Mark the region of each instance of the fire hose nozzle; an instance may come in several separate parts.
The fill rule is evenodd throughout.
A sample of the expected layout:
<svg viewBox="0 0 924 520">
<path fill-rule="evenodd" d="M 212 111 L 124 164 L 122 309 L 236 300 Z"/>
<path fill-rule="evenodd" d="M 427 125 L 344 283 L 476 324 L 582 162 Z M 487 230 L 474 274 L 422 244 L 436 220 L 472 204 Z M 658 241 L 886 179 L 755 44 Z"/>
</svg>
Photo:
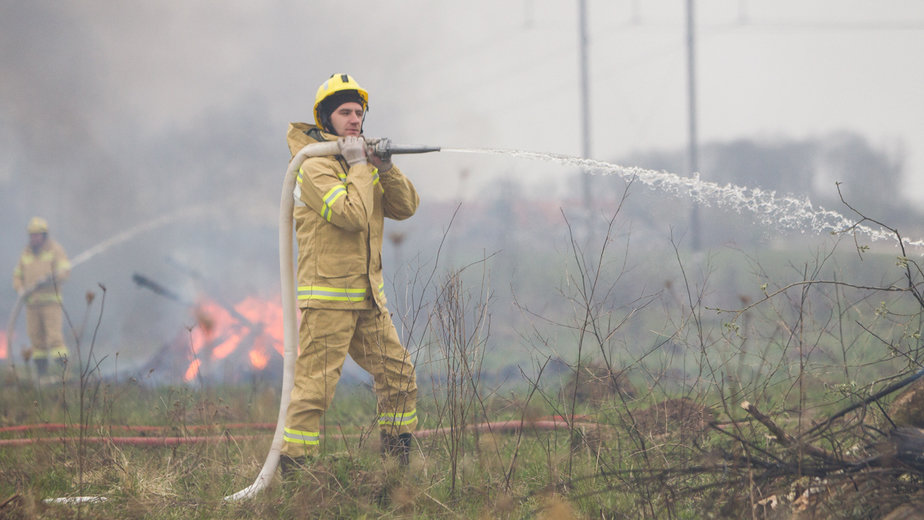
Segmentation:
<svg viewBox="0 0 924 520">
<path fill-rule="evenodd" d="M 385 157 L 396 154 L 417 154 L 422 153 L 437 152 L 441 150 L 440 146 L 420 145 L 394 144 L 389 138 L 374 138 L 366 140 L 367 144 L 372 146 L 373 153 L 380 157 Z"/>
</svg>

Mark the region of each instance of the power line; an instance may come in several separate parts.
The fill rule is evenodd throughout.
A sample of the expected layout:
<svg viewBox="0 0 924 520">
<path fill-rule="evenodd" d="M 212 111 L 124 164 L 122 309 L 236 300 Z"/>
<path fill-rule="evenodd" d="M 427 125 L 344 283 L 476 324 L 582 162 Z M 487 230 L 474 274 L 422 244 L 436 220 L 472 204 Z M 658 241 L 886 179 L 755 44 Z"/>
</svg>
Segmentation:
<svg viewBox="0 0 924 520">
<path fill-rule="evenodd" d="M 749 20 L 748 21 L 720 24 L 709 24 L 701 26 L 702 29 L 732 29 L 749 28 L 773 30 L 781 29 L 788 30 L 800 30 L 842 32 L 891 31 L 919 31 L 924 30 L 924 21 L 900 22 L 896 21 L 870 22 L 832 22 L 810 21 L 753 22 Z"/>
</svg>

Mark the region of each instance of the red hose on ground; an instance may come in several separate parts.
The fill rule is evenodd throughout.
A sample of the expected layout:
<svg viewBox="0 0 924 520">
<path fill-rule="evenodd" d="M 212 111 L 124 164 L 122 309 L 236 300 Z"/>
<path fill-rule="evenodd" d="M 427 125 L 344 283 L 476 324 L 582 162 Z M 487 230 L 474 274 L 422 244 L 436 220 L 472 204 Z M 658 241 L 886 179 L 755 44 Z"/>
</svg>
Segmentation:
<svg viewBox="0 0 924 520">
<path fill-rule="evenodd" d="M 177 428 L 183 430 L 223 429 L 273 429 L 276 425 L 272 423 L 232 423 L 228 424 L 200 425 L 186 425 L 181 427 L 165 426 L 137 425 L 111 425 L 99 426 L 98 429 L 107 430 L 150 431 L 159 431 Z M 78 428 L 73 425 L 68 425 L 61 423 L 44 423 L 42 424 L 35 424 L 0 427 L 0 433 L 11 432 L 17 432 L 38 430 L 49 431 L 57 431 Z M 90 429 L 86 427 L 82 429 Z"/>
<path fill-rule="evenodd" d="M 468 425 L 466 431 L 474 431 L 490 433 L 516 433 L 517 431 L 568 429 L 568 423 L 560 417 L 553 417 L 553 418 L 533 420 L 515 420 L 492 422 Z M 437 429 L 421 430 L 414 433 L 414 437 L 423 438 L 438 434 L 444 434 L 449 432 L 451 428 L 446 427 Z M 584 422 L 579 423 L 574 422 L 575 427 L 596 427 L 596 423 Z"/>
<path fill-rule="evenodd" d="M 74 436 L 36 437 L 9 439 L 0 439 L 0 446 L 21 446 L 34 444 L 61 443 L 78 441 L 97 444 L 106 443 L 121 445 L 150 446 L 170 446 L 208 442 L 247 440 L 265 437 L 265 435 L 233 435 L 229 434 L 206 436 L 96 436 L 79 438 Z M 513 420 L 481 423 L 468 425 L 465 430 L 489 433 L 516 433 L 522 430 L 527 431 L 565 429 L 569 427 L 567 422 L 562 416 L 552 416 L 530 420 Z M 34 424 L 5 427 L 0 428 L 0 432 L 53 431 L 77 430 L 77 427 L 60 424 Z M 272 430 L 276 426 L 271 423 L 236 423 L 224 425 L 191 425 L 183 428 L 188 430 L 217 429 L 229 430 L 233 428 L 246 429 L 263 429 Z M 117 425 L 102 427 L 106 429 L 114 429 L 132 431 L 161 431 L 171 428 L 166 426 L 144 426 Z M 417 439 L 450 432 L 450 427 L 420 430 L 414 433 Z M 586 422 L 587 416 L 576 416 L 574 426 L 593 428 L 599 426 L 592 422 Z M 337 438 L 354 437 L 350 435 L 333 434 Z"/>
<path fill-rule="evenodd" d="M 97 436 L 89 437 L 45 437 L 10 439 L 0 439 L 0 446 L 20 446 L 34 444 L 39 444 L 77 442 L 100 444 L 132 445 L 141 446 L 171 446 L 196 443 L 252 439 L 267 436 L 263 435 L 247 435 L 237 436 L 227 435 L 205 436 L 175 437 L 101 437 Z"/>
</svg>

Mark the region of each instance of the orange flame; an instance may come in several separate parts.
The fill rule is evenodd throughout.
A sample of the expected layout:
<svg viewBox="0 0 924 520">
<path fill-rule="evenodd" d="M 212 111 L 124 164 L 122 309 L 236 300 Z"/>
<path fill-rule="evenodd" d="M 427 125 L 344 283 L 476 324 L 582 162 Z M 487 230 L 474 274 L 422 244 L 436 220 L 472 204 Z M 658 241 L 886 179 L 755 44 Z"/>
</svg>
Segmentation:
<svg viewBox="0 0 924 520">
<path fill-rule="evenodd" d="M 248 297 L 235 305 L 233 309 L 242 319 L 236 317 L 226 309 L 213 302 L 204 302 L 198 305 L 194 312 L 199 326 L 190 331 L 193 352 L 198 354 L 204 346 L 210 343 L 216 343 L 205 357 L 212 360 L 222 360 L 235 351 L 249 335 L 253 340 L 247 356 L 254 369 L 263 370 L 268 364 L 274 349 L 279 355 L 283 355 L 283 321 L 281 304 L 275 301 L 263 300 L 253 297 Z M 200 367 L 201 357 L 196 356 L 183 378 L 188 382 L 194 378 Z"/>
<path fill-rule="evenodd" d="M 184 376 L 184 380 L 188 382 L 193 380 L 198 372 L 201 362 L 198 358 L 194 359 L 186 371 Z"/>
<path fill-rule="evenodd" d="M 213 302 L 201 302 L 194 310 L 195 318 L 198 326 L 191 330 L 191 338 L 192 348 L 194 352 L 198 353 L 202 347 L 211 342 L 220 334 L 225 333 L 233 324 L 234 320 L 226 310 L 219 305 Z"/>
<path fill-rule="evenodd" d="M 269 360 L 264 351 L 251 350 L 249 353 L 249 358 L 251 363 L 256 369 L 261 370 L 265 368 Z"/>
<path fill-rule="evenodd" d="M 263 325 L 261 333 L 255 341 L 255 346 L 262 343 L 263 350 L 268 346 L 276 350 L 279 355 L 283 355 L 283 316 L 281 304 L 277 300 L 267 301 L 249 297 L 236 305 L 235 309 L 248 319 L 255 323 L 259 323 Z"/>
<path fill-rule="evenodd" d="M 8 357 L 7 346 L 7 335 L 5 331 L 0 330 L 0 359 L 5 359 Z"/>
</svg>

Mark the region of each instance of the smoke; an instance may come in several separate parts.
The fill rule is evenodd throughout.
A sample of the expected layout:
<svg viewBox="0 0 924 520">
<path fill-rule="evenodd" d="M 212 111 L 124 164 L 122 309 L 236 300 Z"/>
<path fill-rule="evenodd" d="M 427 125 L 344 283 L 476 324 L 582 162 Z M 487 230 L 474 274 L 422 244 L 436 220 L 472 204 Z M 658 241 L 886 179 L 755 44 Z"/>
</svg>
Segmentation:
<svg viewBox="0 0 924 520">
<path fill-rule="evenodd" d="M 388 50 L 372 45 L 380 36 L 358 30 L 358 38 L 342 38 L 356 18 L 336 3 L 307 6 L 294 0 L 266 6 L 238 0 L 169 4 L 133 1 L 64 3 L 39 0 L 4 3 L 0 20 L 0 60 L 4 72 L 0 87 L 0 215 L 3 225 L 0 271 L 10 273 L 26 240 L 24 225 L 33 214 L 48 218 L 52 235 L 74 256 L 130 229 L 203 205 L 222 208 L 148 229 L 98 254 L 76 268 L 64 289 L 65 307 L 73 324 L 93 321 L 103 312 L 97 352 L 129 359 L 142 356 L 178 330 L 195 324 L 189 309 L 132 285 L 131 275 L 138 271 L 193 299 L 200 293 L 230 305 L 249 295 L 268 298 L 278 294 L 277 226 L 279 191 L 289 156 L 284 136 L 289 120 L 310 120 L 315 86 L 331 72 L 362 70 L 357 74 L 374 93 L 373 111 L 392 116 L 384 90 L 374 85 L 412 40 L 406 37 Z M 15 297 L 9 286 L 0 287 L 0 313 L 8 315 Z M 85 292 L 106 293 L 87 308 Z M 17 331 L 17 342 L 23 342 L 24 330 Z"/>
<path fill-rule="evenodd" d="M 111 353 L 171 337 L 177 328 L 190 323 L 186 310 L 132 285 L 130 276 L 138 270 L 179 291 L 207 290 L 231 303 L 250 293 L 272 294 L 278 282 L 276 251 L 276 209 L 288 155 L 284 136 L 289 121 L 310 121 L 315 88 L 329 73 L 350 71 L 372 95 L 366 133 L 403 142 L 455 147 L 520 149 L 574 155 L 580 150 L 576 8 L 552 1 L 439 3 L 411 0 L 399 4 L 366 0 L 346 3 L 283 0 L 269 4 L 239 0 L 181 2 L 29 0 L 3 2 L 0 12 L 0 233 L 0 273 L 10 273 L 25 240 L 24 226 L 33 214 L 48 218 L 53 235 L 74 255 L 128 229 L 198 205 L 220 206 L 220 213 L 181 221 L 147 231 L 80 266 L 65 289 L 66 304 L 80 314 L 85 291 L 108 287 L 101 351 Z M 674 30 L 660 21 L 676 19 L 679 7 L 635 6 L 637 21 L 625 26 L 630 6 L 600 2 L 591 4 L 593 156 L 607 160 L 631 150 L 683 146 L 687 128 L 683 104 L 681 23 Z M 716 64 L 753 63 L 755 39 L 737 39 L 734 45 L 702 46 L 703 140 L 791 124 L 799 131 L 824 127 L 804 120 L 821 112 L 797 109 L 806 102 L 796 85 L 824 89 L 830 78 L 806 75 L 797 80 L 783 65 L 801 59 L 825 61 L 808 40 L 793 36 L 762 47 L 773 61 L 772 76 L 792 89 L 770 82 L 742 89 L 749 76 L 736 70 L 716 74 Z M 498 179 L 511 180 L 527 194 L 565 197 L 572 172 L 534 165 L 438 154 L 397 160 L 421 192 L 425 213 L 449 199 L 482 202 Z M 909 114 L 917 128 L 914 107 L 888 112 L 860 101 L 909 99 L 891 90 L 921 83 L 877 68 L 846 80 L 831 71 L 829 105 L 841 118 L 865 108 L 890 127 L 902 124 L 881 114 Z M 0 285 L 0 313 L 7 313 L 16 297 L 7 283 Z M 430 234 L 427 222 L 411 220 L 390 229 Z M 174 258 L 203 275 L 197 282 L 167 260 Z M 735 121 L 710 125 L 709 116 L 736 117 Z M 832 47 L 858 61 L 847 44 Z M 866 83 L 888 77 L 888 89 Z M 651 17 L 656 10 L 672 10 L 669 18 Z M 862 91 L 862 99 L 843 101 L 852 91 Z M 862 127 L 862 122 L 838 118 L 837 123 Z M 889 63 L 885 55 L 872 57 L 876 65 Z M 870 65 L 859 61 L 847 73 Z M 411 258 L 411 240 L 402 254 Z M 780 105 L 793 108 L 781 117 Z"/>
<path fill-rule="evenodd" d="M 0 20 L 0 57 L 5 75 L 0 83 L 0 125 L 2 165 L 0 207 L 4 227 L 0 268 L 9 274 L 25 241 L 25 223 L 32 214 L 48 218 L 52 234 L 73 256 L 127 230 L 205 203 L 223 207 L 223 211 L 184 219 L 146 231 L 102 252 L 76 269 L 65 289 L 65 307 L 74 324 L 104 312 L 99 352 L 110 354 L 121 351 L 124 359 L 143 354 L 148 347 L 193 321 L 185 308 L 141 291 L 130 282 L 132 273 L 140 270 L 185 293 L 205 292 L 233 303 L 245 293 L 268 295 L 278 291 L 275 252 L 276 203 L 286 156 L 284 122 L 267 120 L 269 94 L 255 95 L 251 81 L 245 81 L 262 50 L 258 35 L 227 34 L 226 28 L 241 25 L 254 12 L 249 2 L 165 6 L 141 2 L 60 3 L 43 1 L 6 3 Z M 178 258 L 204 275 L 199 281 L 166 262 Z M 85 308 L 84 291 L 106 292 L 91 308 Z M 6 286 L 0 310 L 7 314 L 16 295 Z"/>
</svg>

